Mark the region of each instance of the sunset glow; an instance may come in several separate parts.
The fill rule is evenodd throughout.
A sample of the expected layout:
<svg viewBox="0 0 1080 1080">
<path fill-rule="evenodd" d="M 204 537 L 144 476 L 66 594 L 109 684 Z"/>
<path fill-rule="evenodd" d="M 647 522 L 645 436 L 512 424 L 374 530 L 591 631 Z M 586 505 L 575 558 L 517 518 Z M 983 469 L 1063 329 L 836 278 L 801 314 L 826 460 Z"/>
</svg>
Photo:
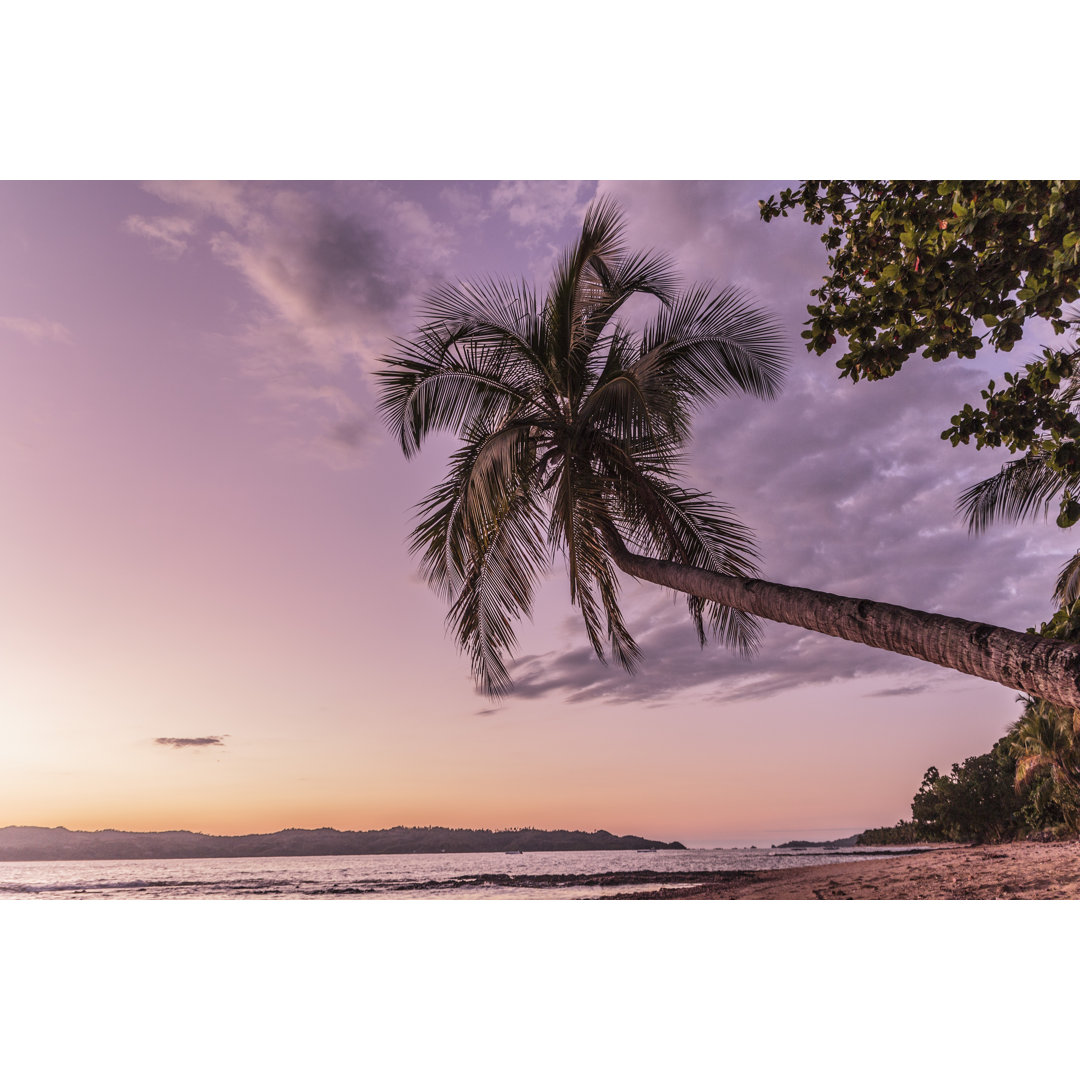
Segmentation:
<svg viewBox="0 0 1080 1080">
<path fill-rule="evenodd" d="M 969 535 L 952 507 L 962 488 L 994 471 L 1005 457 L 941 442 L 949 418 L 987 382 L 987 364 L 913 362 L 900 376 L 874 385 L 839 383 L 832 358 L 807 355 L 798 335 L 826 257 L 814 229 L 794 219 L 763 225 L 756 205 L 781 183 L 7 183 L 0 184 L 0 442 L 2 609 L 0 616 L 0 714 L 7 746 L 0 765 L 0 824 L 243 833 L 326 826 L 351 830 L 406 825 L 604 829 L 703 847 L 843 836 L 905 816 L 924 770 L 985 752 L 1016 714 L 1014 691 L 896 656 L 770 624 L 760 654 L 750 662 L 696 642 L 683 608 L 658 588 L 624 581 L 625 611 L 647 658 L 636 679 L 594 660 L 557 563 L 519 642 L 516 692 L 498 703 L 480 697 L 444 628 L 445 606 L 421 581 L 407 543 L 413 507 L 443 473 L 450 439 L 407 462 L 375 414 L 372 374 L 390 339 L 411 332 L 422 295 L 441 281 L 492 275 L 546 280 L 555 253 L 571 240 L 595 194 L 613 194 L 627 214 L 631 243 L 671 251 L 686 280 L 737 284 L 778 315 L 788 335 L 791 372 L 778 400 L 729 399 L 697 417 L 689 481 L 731 505 L 758 536 L 765 578 L 1025 629 L 1048 618 L 1053 581 L 1070 545 L 1052 522 Z"/>
</svg>

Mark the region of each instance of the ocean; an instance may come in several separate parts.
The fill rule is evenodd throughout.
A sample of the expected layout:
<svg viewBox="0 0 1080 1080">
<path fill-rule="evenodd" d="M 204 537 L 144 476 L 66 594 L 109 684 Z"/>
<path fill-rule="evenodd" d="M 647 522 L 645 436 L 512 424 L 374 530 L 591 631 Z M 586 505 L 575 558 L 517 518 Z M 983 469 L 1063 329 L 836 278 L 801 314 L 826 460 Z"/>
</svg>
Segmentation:
<svg viewBox="0 0 1080 1080">
<path fill-rule="evenodd" d="M 764 849 L 760 848 L 634 851 L 530 852 L 243 858 L 0 862 L 0 899 L 254 899 L 258 900 L 483 899 L 586 899 L 702 884 L 730 872 L 839 863 L 894 856 L 898 849 L 879 848 L 807 849 Z"/>
</svg>

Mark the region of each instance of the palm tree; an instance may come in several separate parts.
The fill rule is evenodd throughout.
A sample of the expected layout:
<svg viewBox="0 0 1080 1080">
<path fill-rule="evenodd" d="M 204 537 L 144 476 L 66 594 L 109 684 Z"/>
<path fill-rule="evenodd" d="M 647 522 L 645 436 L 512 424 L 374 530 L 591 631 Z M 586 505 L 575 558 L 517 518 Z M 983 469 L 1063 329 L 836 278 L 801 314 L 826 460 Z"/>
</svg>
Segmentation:
<svg viewBox="0 0 1080 1080">
<path fill-rule="evenodd" d="M 1077 740 L 1073 712 L 1053 705 L 1042 699 L 1021 696 L 1018 700 L 1025 705 L 1020 717 L 1010 728 L 1008 735 L 1012 755 L 1016 761 L 1015 787 L 1018 792 L 1041 773 L 1048 774 L 1052 793 L 1064 813 L 1068 827 L 1075 831 L 1077 805 L 1080 794 L 1080 745 Z"/>
<path fill-rule="evenodd" d="M 422 503 L 411 543 L 431 584 L 450 602 L 448 620 L 482 690 L 496 697 L 511 687 L 506 661 L 515 641 L 513 622 L 530 611 L 535 584 L 557 553 L 565 554 L 572 603 L 580 609 L 592 648 L 603 659 L 606 642 L 616 660 L 632 672 L 641 656 L 620 612 L 616 570 L 684 593 L 702 644 L 708 627 L 727 645 L 751 652 L 759 637 L 757 616 L 913 656 L 1073 706 L 1080 706 L 1080 646 L 941 615 L 757 580 L 752 538 L 727 507 L 677 482 L 694 409 L 736 391 L 769 398 L 778 391 L 786 362 L 777 325 L 732 290 L 680 289 L 667 257 L 626 250 L 621 212 L 609 201 L 600 199 L 588 209 L 579 240 L 561 259 L 542 301 L 529 286 L 490 281 L 442 287 L 428 298 L 421 327 L 382 361 L 380 408 L 408 457 L 435 431 L 450 431 L 462 439 L 446 478 Z M 628 300 L 642 293 L 660 303 L 657 316 L 637 335 L 616 318 Z"/>
<path fill-rule="evenodd" d="M 1020 717 L 1011 726 L 1008 733 L 1017 767 L 1017 786 L 1021 786 L 1033 771 L 1044 766 L 1048 767 L 1055 781 L 1071 787 L 1080 786 L 1080 760 L 1077 756 L 1073 714 L 1044 700 L 1022 695 L 1017 699 L 1025 706 Z"/>
</svg>

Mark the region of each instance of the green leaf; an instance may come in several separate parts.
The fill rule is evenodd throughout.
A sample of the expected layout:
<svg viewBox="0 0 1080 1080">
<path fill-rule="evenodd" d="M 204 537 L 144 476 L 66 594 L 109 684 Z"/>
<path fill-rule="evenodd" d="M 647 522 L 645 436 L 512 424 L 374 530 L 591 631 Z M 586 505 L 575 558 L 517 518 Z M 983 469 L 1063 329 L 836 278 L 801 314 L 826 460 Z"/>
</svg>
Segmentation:
<svg viewBox="0 0 1080 1080">
<path fill-rule="evenodd" d="M 1057 525 L 1061 528 L 1068 528 L 1075 524 L 1080 518 L 1080 503 L 1070 498 L 1065 501 L 1059 514 L 1056 520 Z"/>
</svg>

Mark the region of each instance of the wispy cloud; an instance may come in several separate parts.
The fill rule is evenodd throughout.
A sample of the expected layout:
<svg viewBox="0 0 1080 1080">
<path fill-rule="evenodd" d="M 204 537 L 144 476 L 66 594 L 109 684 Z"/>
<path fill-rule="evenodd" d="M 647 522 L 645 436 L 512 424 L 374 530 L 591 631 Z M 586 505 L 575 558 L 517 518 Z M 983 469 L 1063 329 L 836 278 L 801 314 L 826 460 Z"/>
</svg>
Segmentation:
<svg viewBox="0 0 1080 1080">
<path fill-rule="evenodd" d="M 363 444 L 371 435 L 369 421 L 364 417 L 355 415 L 343 419 L 332 426 L 329 437 L 332 441 L 348 448 L 356 448 Z"/>
<path fill-rule="evenodd" d="M 545 234 L 558 230 L 570 223 L 578 225 L 586 207 L 595 192 L 595 183 L 583 181 L 529 181 L 518 180 L 499 182 L 490 194 L 490 203 L 493 210 L 506 214 L 512 224 L 522 230 L 530 242 L 534 242 Z"/>
<path fill-rule="evenodd" d="M 161 242 L 194 243 L 195 232 L 167 231 L 161 222 L 194 221 L 214 257 L 237 273 L 254 300 L 240 328 L 224 343 L 246 373 L 260 380 L 274 399 L 307 431 L 295 441 L 336 465 L 358 461 L 371 431 L 357 420 L 373 411 L 365 375 L 422 296 L 441 277 L 451 253 L 452 229 L 433 220 L 419 204 L 380 184 L 273 185 L 260 183 L 153 182 L 145 190 L 183 211 L 184 217 L 141 218 L 131 228 L 150 238 L 155 229 Z M 311 422 L 318 424 L 318 434 L 310 434 Z"/>
<path fill-rule="evenodd" d="M 638 673 L 631 677 L 616 665 L 601 665 L 587 645 L 561 652 L 523 657 L 514 667 L 515 697 L 534 698 L 553 695 L 569 702 L 602 701 L 613 705 L 635 702 L 659 705 L 677 696 L 717 702 L 729 702 L 764 699 L 795 688 L 880 675 L 912 676 L 920 668 L 917 660 L 792 628 L 770 625 L 762 649 L 751 658 L 741 657 L 712 644 L 700 649 L 684 613 L 680 621 L 670 621 L 638 634 L 646 659 Z"/>
<path fill-rule="evenodd" d="M 35 344 L 39 344 L 45 341 L 51 341 L 62 344 L 71 344 L 72 336 L 68 328 L 58 322 L 40 318 L 36 319 L 12 316 L 0 316 L 0 329 L 7 330 L 23 337 Z"/>
<path fill-rule="evenodd" d="M 348 357 L 369 357 L 373 345 L 380 347 L 397 310 L 410 307 L 435 279 L 449 255 L 449 230 L 433 221 L 419 205 L 378 184 L 352 185 L 329 184 L 311 188 L 256 183 L 200 184 L 158 182 L 146 185 L 150 192 L 200 218 L 208 227 L 210 248 L 219 259 L 237 271 L 263 305 L 259 326 L 290 330 L 307 344 L 306 354 L 295 355 L 295 363 L 315 362 L 336 369 Z"/>
<path fill-rule="evenodd" d="M 224 746 L 224 740 L 229 736 L 206 736 L 202 737 L 159 737 L 154 740 L 155 744 L 171 747 L 173 749 L 180 749 L 197 748 L 209 746 Z"/>
<path fill-rule="evenodd" d="M 124 222 L 124 229 L 130 233 L 148 240 L 156 253 L 168 258 L 176 258 L 183 254 L 188 248 L 190 240 L 195 231 L 195 224 L 187 218 L 165 216 L 149 218 L 142 215 L 131 215 Z"/>
<path fill-rule="evenodd" d="M 925 683 L 914 685 L 888 688 L 864 695 L 867 697 L 893 697 L 918 695 L 926 692 L 930 690 L 931 686 Z"/>
</svg>

